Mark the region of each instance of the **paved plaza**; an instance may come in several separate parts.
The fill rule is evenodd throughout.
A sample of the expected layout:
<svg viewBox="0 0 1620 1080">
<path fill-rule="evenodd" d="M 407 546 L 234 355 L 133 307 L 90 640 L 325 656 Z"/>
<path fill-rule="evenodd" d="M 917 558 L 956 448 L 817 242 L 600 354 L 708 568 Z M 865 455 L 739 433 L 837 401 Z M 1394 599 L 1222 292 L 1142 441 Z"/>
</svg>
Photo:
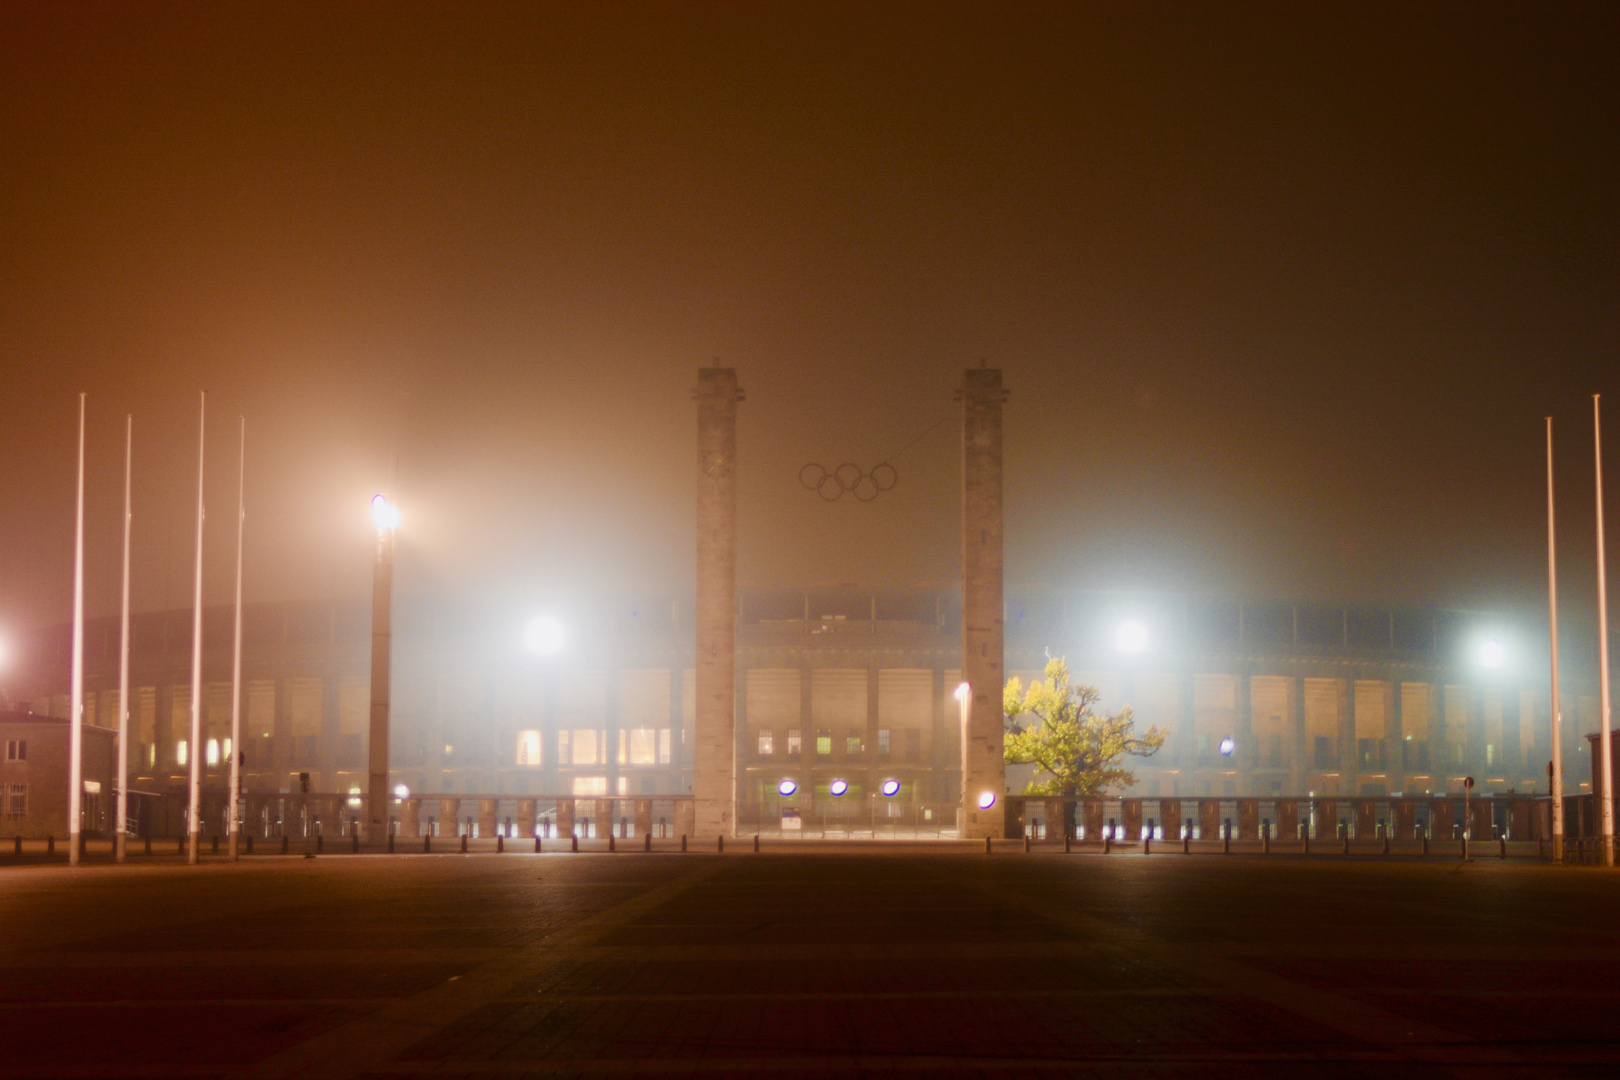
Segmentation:
<svg viewBox="0 0 1620 1080">
<path fill-rule="evenodd" d="M 159 857 L 129 865 L 0 867 L 0 1077 L 1033 1076 L 1071 1077 L 1406 1076 L 1610 1076 L 1620 1055 L 1620 930 L 1614 918 L 1620 875 L 1588 867 L 1552 867 L 1527 860 L 1417 861 L 904 850 L 765 852 L 261 856 L 192 868 Z"/>
</svg>

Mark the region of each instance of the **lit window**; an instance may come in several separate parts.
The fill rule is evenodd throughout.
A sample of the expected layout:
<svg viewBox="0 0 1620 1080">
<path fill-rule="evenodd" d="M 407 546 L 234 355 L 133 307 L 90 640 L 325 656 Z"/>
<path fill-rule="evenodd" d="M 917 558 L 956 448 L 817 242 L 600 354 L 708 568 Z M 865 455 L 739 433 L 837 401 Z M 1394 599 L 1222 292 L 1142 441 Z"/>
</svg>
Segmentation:
<svg viewBox="0 0 1620 1080">
<path fill-rule="evenodd" d="M 877 749 L 879 754 L 883 756 L 889 755 L 891 747 L 891 739 L 890 730 L 886 728 L 879 728 L 877 731 Z"/>
<path fill-rule="evenodd" d="M 851 755 L 855 755 L 860 753 L 862 748 L 862 738 L 863 734 L 861 730 L 852 728 L 848 730 L 846 738 L 846 752 Z"/>
<path fill-rule="evenodd" d="M 574 777 L 573 782 L 573 795 L 578 796 L 605 796 L 608 790 L 606 777 Z"/>
<path fill-rule="evenodd" d="M 205 761 L 207 765 L 212 766 L 218 765 L 220 761 L 220 747 L 219 740 L 215 739 L 208 739 L 205 745 Z"/>
<path fill-rule="evenodd" d="M 516 752 L 516 764 L 522 766 L 537 766 L 541 764 L 541 739 L 539 730 L 526 730 L 518 732 Z"/>
<path fill-rule="evenodd" d="M 670 765 L 672 758 L 672 734 L 670 728 L 659 729 L 659 764 Z"/>
<path fill-rule="evenodd" d="M 605 755 L 599 759 L 598 748 L 598 733 L 596 729 L 574 729 L 572 733 L 572 763 L 576 765 L 592 765 L 605 762 Z"/>
<path fill-rule="evenodd" d="M 650 765 L 657 763 L 657 729 L 638 728 L 629 730 L 629 765 Z"/>
<path fill-rule="evenodd" d="M 790 757 L 797 757 L 802 751 L 802 744 L 801 733 L 799 729 L 789 729 L 787 736 L 787 752 Z"/>
<path fill-rule="evenodd" d="M 187 740 L 177 740 L 175 747 L 175 758 L 177 766 L 185 766 L 189 764 L 188 744 Z"/>
<path fill-rule="evenodd" d="M 830 755 L 831 751 L 832 739 L 829 731 L 824 729 L 818 731 L 816 737 L 816 753 L 819 755 Z"/>
<path fill-rule="evenodd" d="M 567 765 L 571 763 L 571 732 L 565 729 L 558 732 L 558 762 L 562 765 Z"/>
<path fill-rule="evenodd" d="M 760 756 L 770 756 L 773 752 L 773 732 L 769 729 L 760 729 L 758 735 L 758 752 Z"/>
<path fill-rule="evenodd" d="M 21 817 L 27 816 L 27 783 L 15 783 L 8 785 L 6 805 L 6 816 Z"/>
<path fill-rule="evenodd" d="M 621 775 L 618 779 L 617 788 L 617 794 L 623 796 L 628 794 L 628 788 L 629 778 Z"/>
</svg>

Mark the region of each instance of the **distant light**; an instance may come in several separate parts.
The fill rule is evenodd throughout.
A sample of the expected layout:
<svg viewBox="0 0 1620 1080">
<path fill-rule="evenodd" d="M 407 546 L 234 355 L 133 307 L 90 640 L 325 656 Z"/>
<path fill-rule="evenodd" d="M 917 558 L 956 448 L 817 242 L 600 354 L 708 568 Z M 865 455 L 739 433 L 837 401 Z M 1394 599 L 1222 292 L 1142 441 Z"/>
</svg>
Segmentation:
<svg viewBox="0 0 1620 1080">
<path fill-rule="evenodd" d="M 1235 749 L 1235 741 L 1230 735 L 1221 740 L 1219 747 L 1220 755 L 1229 757 Z"/>
<path fill-rule="evenodd" d="M 968 699 L 970 694 L 970 684 L 964 681 L 955 689 L 954 694 L 957 701 L 965 703 Z"/>
<path fill-rule="evenodd" d="M 523 645 L 529 651 L 538 655 L 553 655 L 563 650 L 567 641 L 567 631 L 559 619 L 549 615 L 541 615 L 530 621 L 523 633 Z"/>
<path fill-rule="evenodd" d="M 8 668 L 11 657 L 9 643 L 0 638 L 0 669 Z"/>
<path fill-rule="evenodd" d="M 1505 661 L 1506 655 L 1505 649 L 1499 641 L 1493 638 L 1486 641 L 1480 648 L 1479 659 L 1482 666 L 1491 669 L 1500 668 Z"/>
<path fill-rule="evenodd" d="M 882 794 L 887 797 L 893 797 L 899 793 L 901 786 L 900 781 L 891 778 L 884 781 L 881 788 Z"/>
<path fill-rule="evenodd" d="M 848 785 L 846 781 L 842 779 L 834 779 L 829 785 L 829 791 L 832 796 L 843 796 L 848 790 Z"/>
<path fill-rule="evenodd" d="M 1139 654 L 1147 649 L 1149 641 L 1148 628 L 1139 621 L 1129 620 L 1119 625 L 1114 635 L 1114 645 L 1118 651 L 1129 654 Z"/>
<path fill-rule="evenodd" d="M 376 494 L 371 502 L 372 519 L 380 531 L 392 531 L 398 528 L 400 521 L 400 514 L 398 508 L 392 504 L 381 494 Z"/>
<path fill-rule="evenodd" d="M 996 796 L 994 792 L 990 791 L 985 791 L 979 796 L 978 803 L 979 809 L 986 810 L 992 807 L 996 800 Z"/>
<path fill-rule="evenodd" d="M 410 794 L 409 788 L 404 784 L 400 784 L 395 787 L 394 792 L 395 797 L 401 800 L 409 798 Z"/>
<path fill-rule="evenodd" d="M 791 779 L 784 779 L 779 782 L 777 789 L 779 793 L 782 797 L 789 797 L 795 794 L 797 790 L 797 785 L 795 781 Z"/>
</svg>

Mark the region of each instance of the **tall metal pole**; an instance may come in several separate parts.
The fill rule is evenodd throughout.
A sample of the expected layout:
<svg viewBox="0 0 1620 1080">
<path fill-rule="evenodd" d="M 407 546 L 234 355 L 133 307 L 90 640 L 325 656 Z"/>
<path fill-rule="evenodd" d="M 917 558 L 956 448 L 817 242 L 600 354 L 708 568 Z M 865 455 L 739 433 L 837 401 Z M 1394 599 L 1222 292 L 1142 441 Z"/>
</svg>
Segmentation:
<svg viewBox="0 0 1620 1080">
<path fill-rule="evenodd" d="M 1563 785 L 1561 757 L 1561 720 L 1559 678 L 1556 553 L 1553 446 L 1553 422 L 1551 417 L 1546 418 L 1549 608 L 1551 671 L 1551 750 L 1550 769 L 1551 825 L 1554 862 L 1562 863 L 1564 842 Z"/>
<path fill-rule="evenodd" d="M 240 418 L 238 528 L 236 563 L 232 690 L 232 708 L 228 824 L 231 861 L 239 859 L 242 743 L 241 738 L 241 715 L 242 695 L 241 678 L 242 656 L 242 606 L 243 546 L 245 515 L 245 416 Z"/>
<path fill-rule="evenodd" d="M 190 716 L 188 831 L 189 835 L 188 864 L 198 864 L 200 854 L 201 764 L 202 759 L 201 726 L 202 596 L 204 497 L 204 466 L 206 395 L 200 392 L 198 485 L 192 640 L 192 670 Z"/>
<path fill-rule="evenodd" d="M 1602 489 L 1603 470 L 1601 444 L 1600 395 L 1593 395 L 1594 409 L 1594 440 L 1596 467 L 1597 566 L 1599 611 L 1600 735 L 1601 761 L 1599 775 L 1601 786 L 1600 811 L 1603 863 L 1607 866 L 1614 866 L 1614 828 L 1610 718 L 1611 707 L 1606 589 L 1603 494 Z"/>
<path fill-rule="evenodd" d="M 390 804 L 389 779 L 389 738 L 391 670 L 391 601 L 396 511 L 380 493 L 373 500 L 373 516 L 377 529 L 377 546 L 374 564 L 368 790 L 368 843 L 386 844 Z"/>
<path fill-rule="evenodd" d="M 120 661 L 119 674 L 119 719 L 115 846 L 115 861 L 124 862 L 127 855 L 127 801 L 129 726 L 129 679 L 130 565 L 132 511 L 131 494 L 132 448 L 132 416 L 126 415 L 126 462 L 124 494 L 123 561 L 122 572 Z"/>
<path fill-rule="evenodd" d="M 79 422 L 72 628 L 71 693 L 69 724 L 70 731 L 69 824 L 69 864 L 75 866 L 80 863 L 82 800 L 82 732 L 84 697 L 83 676 L 84 507 L 86 395 L 79 394 Z"/>
</svg>

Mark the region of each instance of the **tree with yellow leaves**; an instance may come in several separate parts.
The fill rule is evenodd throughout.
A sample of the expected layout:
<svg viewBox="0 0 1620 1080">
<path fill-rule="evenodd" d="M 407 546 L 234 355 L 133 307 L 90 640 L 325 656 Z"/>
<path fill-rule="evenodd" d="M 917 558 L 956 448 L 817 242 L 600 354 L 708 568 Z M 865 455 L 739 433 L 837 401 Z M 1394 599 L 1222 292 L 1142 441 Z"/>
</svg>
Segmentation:
<svg viewBox="0 0 1620 1080">
<path fill-rule="evenodd" d="M 1138 735 L 1130 705 L 1112 716 L 1094 711 L 1101 696 L 1095 687 L 1084 684 L 1072 685 L 1065 660 L 1049 658 L 1042 680 L 1032 681 L 1026 689 L 1017 677 L 1010 678 L 1004 690 L 1005 759 L 1008 763 L 1037 765 L 1038 777 L 1025 788 L 1026 795 L 1071 798 L 1099 797 L 1111 790 L 1122 791 L 1135 783 L 1135 775 L 1121 765 L 1126 757 L 1149 757 L 1163 745 L 1164 733 L 1154 725 Z"/>
</svg>

